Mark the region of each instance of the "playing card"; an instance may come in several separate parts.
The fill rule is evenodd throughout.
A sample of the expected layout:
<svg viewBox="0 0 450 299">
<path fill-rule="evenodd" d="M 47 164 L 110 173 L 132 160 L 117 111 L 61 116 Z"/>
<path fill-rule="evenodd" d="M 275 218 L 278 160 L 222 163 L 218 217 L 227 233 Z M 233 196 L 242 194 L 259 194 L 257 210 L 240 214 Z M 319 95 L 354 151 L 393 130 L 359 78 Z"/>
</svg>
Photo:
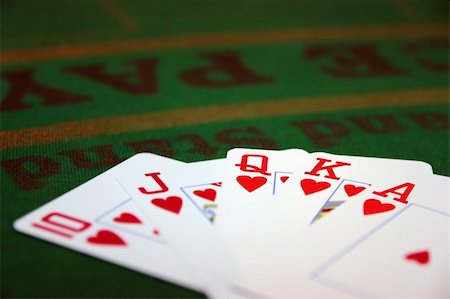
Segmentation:
<svg viewBox="0 0 450 299">
<path fill-rule="evenodd" d="M 400 177 L 417 179 L 432 173 L 431 167 L 427 163 L 411 161 L 342 156 L 320 153 L 313 153 L 303 160 L 302 164 L 287 181 L 287 185 L 279 192 L 271 202 L 259 210 L 252 220 L 233 235 L 234 246 L 231 251 L 235 265 L 235 272 L 228 275 L 234 285 L 238 285 L 240 288 L 255 292 L 260 290 L 262 284 L 269 283 L 265 280 L 266 272 L 271 270 L 265 267 L 267 259 L 283 260 L 288 241 L 293 238 L 299 238 L 299 232 L 308 227 L 328 202 L 342 202 L 351 201 L 359 195 L 363 194 L 372 186 L 378 183 L 391 183 Z M 306 184 L 301 185 L 303 180 L 308 180 Z M 308 242 L 308 239 L 301 239 L 301 241 Z M 334 295 L 327 293 L 323 295 Z M 260 277 L 262 282 L 258 282 Z"/>
<path fill-rule="evenodd" d="M 362 195 L 345 205 L 322 224 L 311 228 L 311 233 L 320 233 L 330 229 L 331 225 L 338 225 L 338 229 L 347 231 L 344 238 L 332 237 L 333 248 L 338 250 L 322 250 L 320 257 L 328 256 L 311 273 L 312 279 L 335 288 L 343 288 L 344 292 L 349 295 L 366 294 L 371 296 L 433 298 L 448 298 L 449 236 L 449 177 L 433 176 L 426 180 L 408 180 L 414 186 L 409 194 L 406 189 L 396 190 L 387 185 L 372 188 L 368 194 Z M 403 195 L 408 203 L 404 205 L 397 200 Z M 358 278 L 352 277 L 352 270 L 360 274 Z M 366 264 L 368 271 L 357 268 Z M 362 257 L 366 257 L 364 263 L 359 265 Z M 347 273 L 340 267 L 345 265 Z M 336 275 L 337 271 L 341 273 L 339 279 Z M 394 280 L 394 276 L 402 277 Z"/>
<path fill-rule="evenodd" d="M 158 156 L 154 156 L 144 162 L 134 166 L 131 171 L 117 175 L 117 179 L 146 217 L 155 221 L 160 229 L 161 233 L 176 251 L 178 256 L 189 265 L 189 269 L 193 271 L 205 287 L 217 286 L 218 282 L 211 281 L 207 274 L 209 266 L 208 256 L 210 247 L 216 237 L 213 225 L 211 221 L 214 217 L 216 208 L 215 203 L 223 168 L 223 160 L 213 160 L 182 165 L 170 163 Z"/>
<path fill-rule="evenodd" d="M 242 224 L 241 220 L 246 221 L 254 212 L 255 209 L 268 203 L 276 192 L 280 192 L 289 177 L 289 173 L 294 169 L 296 164 L 302 163 L 303 159 L 309 154 L 306 151 L 295 149 L 281 151 L 237 148 L 228 151 L 226 160 L 224 164 L 223 183 L 224 187 L 222 189 L 218 199 L 220 206 L 220 215 L 217 221 L 217 228 L 224 239 L 228 238 L 226 234 L 233 234 L 236 228 Z"/>
<path fill-rule="evenodd" d="M 250 271 L 243 271 L 239 279 L 248 288 L 257 290 L 269 298 L 290 297 L 295 298 L 305 296 L 313 298 L 332 297 L 387 297 L 448 298 L 448 274 L 449 230 L 448 223 L 449 211 L 448 207 L 449 181 L 447 177 L 424 175 L 410 178 L 404 177 L 393 177 L 390 182 L 379 183 L 368 188 L 367 193 L 362 193 L 344 204 L 328 216 L 309 227 L 295 233 L 278 247 L 272 249 L 271 258 L 261 267 L 254 268 Z M 284 278 L 274 280 L 276 276 Z"/>
<path fill-rule="evenodd" d="M 341 251 L 316 270 L 312 278 L 321 283 L 341 290 L 350 295 L 367 298 L 371 297 L 448 298 L 448 285 L 449 281 L 448 272 L 448 257 L 449 253 L 448 240 L 449 233 L 448 224 L 450 219 L 448 214 L 413 203 L 404 208 L 393 217 L 387 219 Z"/>
<path fill-rule="evenodd" d="M 285 214 L 284 220 L 295 219 L 296 226 L 301 227 L 317 220 L 322 216 L 329 213 L 343 203 L 366 191 L 373 184 L 390 182 L 392 177 L 415 177 L 433 173 L 430 165 L 424 162 L 416 161 L 375 158 L 336 155 L 324 153 L 312 153 L 304 161 L 287 182 L 285 187 L 277 195 L 278 203 L 294 214 L 291 218 Z M 286 223 L 292 228 L 293 223 Z M 303 211 L 297 214 L 296 211 Z"/>
<path fill-rule="evenodd" d="M 252 218 L 256 210 L 268 203 L 273 197 L 275 193 L 282 189 L 284 184 L 290 173 L 295 167 L 296 163 L 301 163 L 303 158 L 309 154 L 304 150 L 294 149 L 280 151 L 270 150 L 236 148 L 228 151 L 226 160 L 224 164 L 224 168 L 221 192 L 219 193 L 217 201 L 220 207 L 220 212 L 216 220 L 216 227 L 220 240 L 221 238 L 220 246 L 212 246 L 211 259 L 214 262 L 221 260 L 226 254 L 222 252 L 232 250 L 231 247 L 236 246 L 234 239 L 235 234 Z M 228 267 L 213 267 L 211 275 L 221 280 L 227 280 L 223 277 L 232 270 L 232 260 L 227 260 Z"/>
<path fill-rule="evenodd" d="M 156 223 L 147 219 L 134 204 L 130 197 L 116 181 L 115 176 L 149 160 L 148 157 L 155 156 L 150 154 L 138 154 L 32 212 L 17 220 L 14 224 L 16 230 L 77 251 L 150 275 L 197 290 L 202 290 L 200 281 L 193 276 L 179 260 L 172 250 L 167 240 Z M 163 158 L 171 161 L 172 164 L 183 165 L 184 163 L 169 159 Z"/>
</svg>

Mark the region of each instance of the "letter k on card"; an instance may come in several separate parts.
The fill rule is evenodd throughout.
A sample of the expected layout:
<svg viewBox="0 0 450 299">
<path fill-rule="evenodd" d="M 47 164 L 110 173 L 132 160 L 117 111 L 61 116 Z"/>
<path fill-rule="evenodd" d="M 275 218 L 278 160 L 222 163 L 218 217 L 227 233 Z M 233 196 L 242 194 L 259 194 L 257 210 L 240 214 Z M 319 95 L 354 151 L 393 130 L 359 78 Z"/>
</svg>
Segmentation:
<svg viewBox="0 0 450 299">
<path fill-rule="evenodd" d="M 294 201 L 300 202 L 308 207 L 295 207 L 298 209 L 309 210 L 313 217 L 324 207 L 334 202 L 339 203 L 350 201 L 367 192 L 367 187 L 375 185 L 380 182 L 384 182 L 389 183 L 392 178 L 405 176 L 414 171 L 431 172 L 431 168 L 427 163 L 411 161 L 377 158 L 355 157 L 335 155 L 323 153 L 311 153 L 308 158 L 303 160 L 303 165 L 299 165 L 293 175 L 292 179 L 287 181 L 288 187 L 283 191 L 281 196 L 290 198 Z M 369 202 L 366 210 L 368 213 L 373 212 L 376 207 L 376 202 Z M 388 208 L 388 206 L 383 206 L 383 208 Z"/>
<path fill-rule="evenodd" d="M 347 167 L 351 166 L 351 163 L 347 162 L 339 161 L 335 158 L 333 159 L 329 159 L 319 156 L 315 158 L 315 163 L 311 170 L 304 172 L 304 177 L 300 179 L 300 185 L 305 195 L 309 195 L 329 189 L 333 183 L 340 180 L 335 171 L 340 171 L 340 168 Z"/>
</svg>

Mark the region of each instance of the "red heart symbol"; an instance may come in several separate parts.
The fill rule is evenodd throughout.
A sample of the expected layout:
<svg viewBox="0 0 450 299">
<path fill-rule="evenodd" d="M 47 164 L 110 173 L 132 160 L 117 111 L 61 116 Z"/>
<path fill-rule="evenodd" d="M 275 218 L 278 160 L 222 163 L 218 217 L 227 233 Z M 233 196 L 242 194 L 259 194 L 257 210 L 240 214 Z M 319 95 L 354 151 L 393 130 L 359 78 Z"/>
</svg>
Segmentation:
<svg viewBox="0 0 450 299">
<path fill-rule="evenodd" d="M 151 203 L 161 208 L 174 213 L 177 214 L 180 212 L 182 205 L 182 200 L 180 197 L 176 196 L 170 196 L 165 199 L 161 198 L 157 198 L 152 200 Z"/>
<path fill-rule="evenodd" d="M 281 182 L 285 183 L 289 178 L 289 176 L 284 176 L 280 177 Z"/>
<path fill-rule="evenodd" d="M 138 224 L 142 223 L 139 218 L 130 213 L 125 212 L 116 217 L 113 219 L 115 222 L 126 223 Z"/>
<path fill-rule="evenodd" d="M 301 186 L 305 194 L 306 195 L 307 195 L 324 190 L 330 187 L 332 185 L 329 183 L 324 181 L 320 182 L 316 182 L 315 180 L 311 179 L 303 179 L 301 182 Z"/>
<path fill-rule="evenodd" d="M 253 178 L 249 176 L 239 176 L 236 178 L 239 184 L 243 187 L 249 192 L 251 192 L 257 189 L 262 186 L 267 182 L 266 178 L 261 176 L 253 177 Z"/>
<path fill-rule="evenodd" d="M 369 199 L 364 202 L 364 206 L 363 211 L 364 209 L 364 215 L 366 215 L 380 213 L 392 210 L 396 207 L 392 204 L 386 203 L 381 203 L 379 200 L 375 199 Z"/>
<path fill-rule="evenodd" d="M 126 244 L 123 239 L 121 239 L 118 235 L 111 231 L 107 230 L 99 230 L 96 235 L 88 238 L 87 242 L 96 244 L 105 245 L 114 245 L 125 246 Z"/>
<path fill-rule="evenodd" d="M 211 201 L 215 201 L 216 195 L 216 191 L 213 189 L 208 189 L 210 188 L 203 190 L 195 190 L 193 193 L 198 196 L 208 200 Z"/>
<path fill-rule="evenodd" d="M 355 195 L 361 192 L 367 188 L 363 186 L 360 186 L 358 187 L 352 184 L 348 184 L 344 186 L 344 189 L 348 196 L 350 197 Z"/>
<path fill-rule="evenodd" d="M 408 260 L 411 260 L 423 265 L 428 263 L 430 254 L 429 254 L 428 250 L 423 250 L 425 251 L 421 251 L 408 254 L 404 257 Z"/>
</svg>

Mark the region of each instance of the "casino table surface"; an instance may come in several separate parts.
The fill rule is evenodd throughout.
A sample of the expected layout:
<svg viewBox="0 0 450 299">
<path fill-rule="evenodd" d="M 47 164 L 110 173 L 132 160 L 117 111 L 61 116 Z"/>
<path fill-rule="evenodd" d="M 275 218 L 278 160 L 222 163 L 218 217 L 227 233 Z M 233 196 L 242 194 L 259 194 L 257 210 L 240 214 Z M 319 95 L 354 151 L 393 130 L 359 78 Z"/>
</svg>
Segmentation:
<svg viewBox="0 0 450 299">
<path fill-rule="evenodd" d="M 418 160 L 430 163 L 437 174 L 449 175 L 449 54 L 448 1 L 142 1 L 102 0 L 94 1 L 4 0 L 1 4 L 1 298 L 197 298 L 205 295 L 15 232 L 12 226 L 14 220 L 48 202 L 138 152 L 151 152 L 187 162 L 226 157 L 227 150 L 236 147 L 275 149 L 302 148 L 308 151 L 324 151 L 339 154 Z"/>
</svg>

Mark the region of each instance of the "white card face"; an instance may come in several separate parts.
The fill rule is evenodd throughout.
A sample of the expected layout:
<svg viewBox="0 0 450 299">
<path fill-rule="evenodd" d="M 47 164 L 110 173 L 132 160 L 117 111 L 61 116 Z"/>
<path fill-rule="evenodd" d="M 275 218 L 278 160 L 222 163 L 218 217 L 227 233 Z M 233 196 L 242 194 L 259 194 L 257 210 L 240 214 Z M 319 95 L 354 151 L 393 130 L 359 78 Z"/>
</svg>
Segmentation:
<svg viewBox="0 0 450 299">
<path fill-rule="evenodd" d="M 147 219 L 132 201 L 130 197 L 116 181 L 115 176 L 135 165 L 148 161 L 149 154 L 138 154 L 100 175 L 17 220 L 14 224 L 15 229 L 21 232 L 128 268 L 197 290 L 202 290 L 200 280 L 194 278 L 182 263 L 172 249 L 167 240 L 156 223 Z M 185 164 L 171 159 L 173 164 Z"/>
<path fill-rule="evenodd" d="M 218 229 L 224 238 L 228 237 L 224 235 L 229 233 L 233 234 L 236 228 L 242 224 L 240 220 L 247 220 L 254 213 L 254 209 L 264 205 L 270 201 L 276 193 L 283 189 L 289 177 L 289 173 L 294 169 L 297 163 L 302 163 L 303 159 L 309 154 L 306 151 L 295 149 L 280 151 L 236 148 L 228 151 L 224 168 L 223 186 L 222 191 L 219 196 L 220 208 L 220 213 L 217 224 Z"/>
<path fill-rule="evenodd" d="M 448 298 L 449 292 L 447 286 L 449 281 L 448 270 L 449 247 L 448 240 L 449 232 L 448 228 L 449 220 L 449 215 L 438 211 L 417 205 L 411 204 L 364 235 L 359 239 L 333 257 L 316 271 L 314 279 L 326 285 L 344 290 L 344 292 L 357 297 L 371 298 L 375 297 L 410 298 Z"/>
<path fill-rule="evenodd" d="M 157 223 L 161 233 L 176 251 L 178 256 L 186 263 L 204 285 L 208 284 L 209 279 L 207 275 L 209 249 L 216 236 L 211 220 L 216 210 L 215 203 L 223 168 L 223 160 L 214 160 L 187 164 L 183 165 L 171 163 L 157 156 L 153 156 L 146 161 L 135 165 L 131 171 L 117 175 L 117 179 L 146 217 Z"/>
<path fill-rule="evenodd" d="M 234 236 L 253 216 L 258 208 L 263 206 L 269 202 L 273 198 L 274 194 L 284 187 L 285 179 L 294 168 L 295 163 L 301 163 L 302 159 L 308 155 L 306 151 L 294 149 L 280 151 L 253 149 L 245 149 L 237 148 L 228 151 L 226 160 L 224 164 L 224 168 L 221 193 L 218 194 L 219 213 L 215 222 L 218 236 L 221 240 L 220 246 L 213 246 L 211 255 L 213 263 L 217 263 L 225 257 L 236 244 L 234 241 Z M 221 280 L 225 280 L 232 270 L 232 261 L 228 260 L 225 264 L 229 266 L 214 267 L 211 275 Z M 283 176 L 283 181 L 279 178 Z"/>
<path fill-rule="evenodd" d="M 264 272 L 257 269 L 269 259 L 284 261 L 288 256 L 283 255 L 286 251 L 290 252 L 290 240 L 295 239 L 299 247 L 303 244 L 314 241 L 321 236 L 328 236 L 330 232 L 314 235 L 307 235 L 309 239 L 303 238 L 303 232 L 309 225 L 313 227 L 340 210 L 345 204 L 336 209 L 326 217 L 311 224 L 314 219 L 329 202 L 351 202 L 368 191 L 375 183 L 381 186 L 385 184 L 391 187 L 396 183 L 401 184 L 405 178 L 419 179 L 431 174 L 431 168 L 427 163 L 398 160 L 340 156 L 321 153 L 314 153 L 307 157 L 302 167 L 291 176 L 287 182 L 289 186 L 282 190 L 271 203 L 259 210 L 253 221 L 240 230 L 234 237 L 235 245 L 232 252 L 236 264 L 241 266 L 235 273 L 230 275 L 234 280 L 234 284 L 255 292 L 269 283 L 264 278 L 259 282 L 257 272 Z M 300 182 L 306 178 L 316 181 L 311 186 L 325 182 L 327 187 L 319 191 L 306 194 Z M 314 265 L 313 259 L 309 259 L 297 266 L 305 271 Z M 290 289 L 286 287 L 276 288 L 272 283 L 273 290 Z M 314 170 L 320 161 L 326 161 L 323 165 Z M 310 172 L 316 174 L 305 177 L 304 172 Z M 327 165 L 340 165 L 333 168 L 326 168 Z M 316 246 L 314 250 L 320 252 L 322 248 Z M 327 238 L 331 239 L 341 234 L 335 234 Z M 334 296 L 334 294 L 324 293 L 323 296 Z M 326 249 L 330 245 L 319 243 Z M 283 252 L 282 256 L 278 256 L 277 251 Z M 347 184 L 353 188 L 345 190 Z M 269 294 L 275 297 L 276 293 L 271 293 L 268 289 Z M 289 267 L 288 260 L 283 267 Z M 405 204 L 398 202 L 399 206 Z M 298 273 L 292 275 L 299 277 Z M 301 284 L 298 279 L 296 284 Z M 327 176 L 334 178 L 325 178 Z"/>
<path fill-rule="evenodd" d="M 286 183 L 286 187 L 277 194 L 280 204 L 291 211 L 303 211 L 293 218 L 299 227 L 309 224 L 328 214 L 342 204 L 366 192 L 371 185 L 386 182 L 390 182 L 392 177 L 418 177 L 428 174 L 432 174 L 432 169 L 430 165 L 424 162 L 401 160 L 358 157 L 333 155 L 325 153 L 312 153 L 294 173 Z"/>
<path fill-rule="evenodd" d="M 430 279 L 435 279 L 436 283 L 429 283 L 423 290 L 431 291 L 429 298 L 434 294 L 448 292 L 448 278 L 442 271 L 444 266 L 448 273 L 449 215 L 449 177 L 426 175 L 420 178 L 392 178 L 391 183 L 386 182 L 374 186 L 347 202 L 320 221 L 295 233 L 285 242 L 279 242 L 277 247 L 272 248 L 272 258 L 268 259 L 264 267 L 271 270 L 269 275 L 258 275 L 262 270 L 253 264 L 253 269 L 242 272 L 238 279 L 253 290 L 258 290 L 267 297 L 301 297 L 307 295 L 311 297 L 372 297 L 378 297 L 382 291 L 386 291 L 381 297 L 397 297 L 394 291 L 398 285 L 388 284 L 383 288 L 376 286 L 377 282 L 396 274 L 410 282 L 416 279 L 422 278 L 422 272 L 403 272 L 408 265 L 421 266 L 420 262 L 426 260 L 426 250 L 430 260 L 434 257 L 445 266 L 432 265 L 428 262 Z M 365 280 L 362 288 L 358 288 L 356 283 L 373 276 L 380 280 Z M 410 183 L 414 185 L 412 189 L 395 187 Z M 404 291 L 401 295 L 407 298 L 415 292 Z M 425 281 L 413 282 L 411 289 Z M 381 265 L 391 265 L 391 268 L 382 269 Z M 363 267 L 362 258 L 369 267 Z M 352 270 L 361 271 L 355 276 Z M 275 280 L 275 277 L 283 277 L 283 280 Z M 382 260 L 385 254 L 387 261 Z M 397 259 L 402 257 L 402 263 Z M 447 281 L 443 286 L 442 281 Z"/>
</svg>

